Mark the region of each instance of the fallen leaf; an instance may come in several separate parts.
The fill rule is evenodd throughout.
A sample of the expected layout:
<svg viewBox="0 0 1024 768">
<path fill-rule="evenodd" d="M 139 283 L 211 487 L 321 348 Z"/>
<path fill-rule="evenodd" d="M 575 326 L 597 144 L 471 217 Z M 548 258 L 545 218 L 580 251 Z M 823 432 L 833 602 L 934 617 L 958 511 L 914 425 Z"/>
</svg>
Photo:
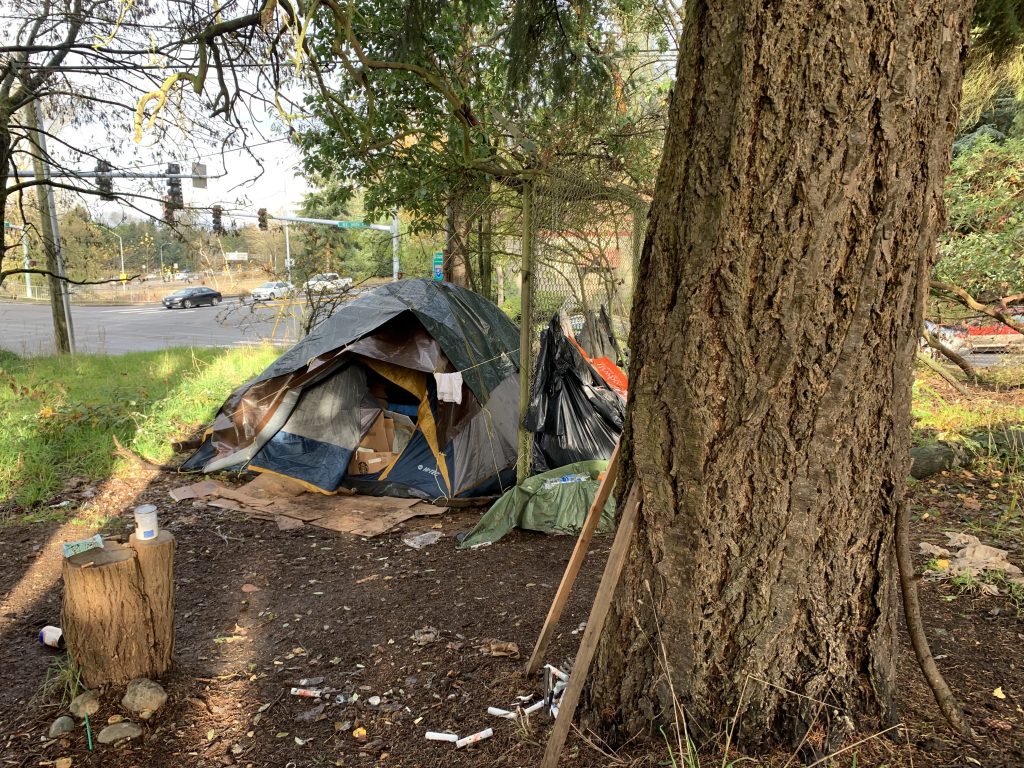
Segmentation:
<svg viewBox="0 0 1024 768">
<path fill-rule="evenodd" d="M 1000 686 L 993 690 L 992 694 L 994 697 L 1002 700 L 1006 698 L 1005 694 Z"/>
<path fill-rule="evenodd" d="M 967 497 L 963 499 L 963 506 L 967 509 L 976 511 L 981 509 L 981 504 L 976 498 L 972 497 Z"/>
<path fill-rule="evenodd" d="M 353 738 L 359 741 L 365 741 L 367 737 L 367 730 L 363 727 L 359 727 L 354 730 L 352 734 Z"/>
<path fill-rule="evenodd" d="M 248 594 L 255 593 L 261 591 L 261 588 L 255 585 L 250 583 L 242 584 L 241 591 Z"/>
<path fill-rule="evenodd" d="M 207 741 L 211 742 L 217 738 L 217 732 L 213 729 L 209 729 L 206 734 Z"/>
<path fill-rule="evenodd" d="M 289 736 L 288 732 L 280 732 L 276 733 L 276 738 L 283 738 Z"/>
</svg>

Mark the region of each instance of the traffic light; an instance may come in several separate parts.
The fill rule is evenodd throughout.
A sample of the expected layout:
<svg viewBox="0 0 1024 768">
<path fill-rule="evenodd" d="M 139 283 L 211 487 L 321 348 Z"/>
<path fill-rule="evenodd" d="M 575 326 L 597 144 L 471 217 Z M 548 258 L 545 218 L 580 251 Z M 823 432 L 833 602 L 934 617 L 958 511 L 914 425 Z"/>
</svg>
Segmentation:
<svg viewBox="0 0 1024 768">
<path fill-rule="evenodd" d="M 114 200 L 115 198 L 113 191 L 112 178 L 108 175 L 113 170 L 111 165 L 107 160 L 99 159 L 96 165 L 96 171 L 98 175 L 96 178 L 96 186 L 99 192 L 100 198 L 104 200 Z"/>
<path fill-rule="evenodd" d="M 268 214 L 266 208 L 260 208 L 257 213 L 258 223 L 259 229 L 264 231 L 268 230 Z"/>
<path fill-rule="evenodd" d="M 226 234 L 222 221 L 222 208 L 219 204 L 212 207 L 212 230 L 214 234 L 221 235 Z"/>
<path fill-rule="evenodd" d="M 172 210 L 180 210 L 184 209 L 181 179 L 172 177 L 181 174 L 180 165 L 176 163 L 168 163 L 166 172 L 169 178 L 167 180 L 168 199 Z"/>
</svg>

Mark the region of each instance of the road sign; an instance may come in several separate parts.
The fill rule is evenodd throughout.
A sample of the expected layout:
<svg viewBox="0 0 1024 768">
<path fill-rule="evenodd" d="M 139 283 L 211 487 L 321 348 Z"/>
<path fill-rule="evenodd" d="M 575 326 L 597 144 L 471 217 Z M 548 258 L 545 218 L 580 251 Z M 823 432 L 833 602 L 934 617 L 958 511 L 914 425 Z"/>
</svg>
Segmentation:
<svg viewBox="0 0 1024 768">
<path fill-rule="evenodd" d="M 443 256 L 443 252 L 436 252 L 433 258 L 433 279 L 436 281 L 443 281 L 444 277 L 443 267 L 444 261 Z"/>
<path fill-rule="evenodd" d="M 364 222 L 350 221 L 339 221 L 335 222 L 335 227 L 342 229 L 356 229 L 367 228 L 370 226 Z"/>
</svg>

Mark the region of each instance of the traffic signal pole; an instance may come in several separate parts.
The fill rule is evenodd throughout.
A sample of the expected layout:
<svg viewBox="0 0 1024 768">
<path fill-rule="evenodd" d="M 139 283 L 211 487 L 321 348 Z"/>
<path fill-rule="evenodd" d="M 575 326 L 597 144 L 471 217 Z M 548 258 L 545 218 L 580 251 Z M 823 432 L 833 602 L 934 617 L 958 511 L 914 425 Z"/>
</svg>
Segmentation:
<svg viewBox="0 0 1024 768">
<path fill-rule="evenodd" d="M 30 130 L 36 135 L 32 145 L 34 175 L 45 181 L 36 187 L 44 249 L 46 256 L 46 266 L 49 273 L 51 310 L 54 326 L 55 346 L 59 354 L 75 354 L 75 342 L 68 287 L 65 276 L 60 241 L 59 227 L 53 191 L 47 182 L 50 177 L 47 161 L 46 136 L 42 128 L 43 122 L 39 100 L 37 99 L 26 109 Z"/>
</svg>

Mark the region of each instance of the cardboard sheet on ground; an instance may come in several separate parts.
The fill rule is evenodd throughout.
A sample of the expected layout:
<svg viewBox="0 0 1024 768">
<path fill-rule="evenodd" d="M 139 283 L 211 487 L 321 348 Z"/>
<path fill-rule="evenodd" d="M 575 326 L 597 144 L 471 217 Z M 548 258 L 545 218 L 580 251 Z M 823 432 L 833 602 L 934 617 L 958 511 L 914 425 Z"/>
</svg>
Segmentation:
<svg viewBox="0 0 1024 768">
<path fill-rule="evenodd" d="M 599 486 L 598 475 L 606 470 L 608 462 L 602 459 L 571 464 L 531 477 L 502 496 L 481 519 L 460 545 L 460 549 L 495 542 L 514 528 L 551 533 L 577 534 L 581 529 Z M 609 532 L 615 529 L 614 500 L 610 496 L 601 516 L 598 532 Z M 556 481 L 565 475 L 588 474 L 591 479 L 578 482 L 560 483 Z"/>
<path fill-rule="evenodd" d="M 281 531 L 300 528 L 307 523 L 329 530 L 370 537 L 386 532 L 405 520 L 420 516 L 442 514 L 443 509 L 417 499 L 362 496 L 349 494 L 327 495 L 308 493 L 302 485 L 288 479 L 262 473 L 254 480 L 240 488 L 232 488 L 220 482 L 208 480 L 174 489 L 171 494 L 175 500 L 204 498 L 209 506 L 241 512 L 253 518 L 276 522 Z"/>
<path fill-rule="evenodd" d="M 389 530 L 404 521 L 422 515 L 437 515 L 442 513 L 444 509 L 415 499 L 404 499 L 388 497 L 351 496 L 353 497 L 325 497 L 329 502 L 322 517 L 311 521 L 313 525 L 330 530 L 349 533 L 366 537 L 373 537 Z M 288 509 L 281 509 L 282 514 L 289 514 Z"/>
</svg>

